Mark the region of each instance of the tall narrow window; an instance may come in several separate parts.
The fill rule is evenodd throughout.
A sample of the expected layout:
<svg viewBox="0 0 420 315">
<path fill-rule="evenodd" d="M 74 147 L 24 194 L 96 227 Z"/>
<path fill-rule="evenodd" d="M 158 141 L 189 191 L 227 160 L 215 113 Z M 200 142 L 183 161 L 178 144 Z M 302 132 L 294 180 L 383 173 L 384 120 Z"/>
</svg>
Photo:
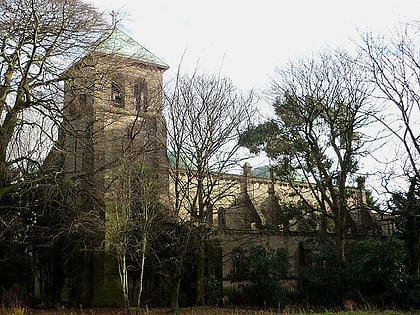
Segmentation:
<svg viewBox="0 0 420 315">
<path fill-rule="evenodd" d="M 113 81 L 111 87 L 111 98 L 112 106 L 120 108 L 124 108 L 124 92 L 123 85 L 121 82 Z"/>
<path fill-rule="evenodd" d="M 227 226 L 226 225 L 225 210 L 222 206 L 221 208 L 219 208 L 217 213 L 218 215 L 218 226 L 222 228 Z"/>
<path fill-rule="evenodd" d="M 143 110 L 143 111 L 147 111 L 148 103 L 148 95 L 147 84 L 145 80 L 143 79 L 138 79 L 134 86 L 134 109 L 138 111 Z"/>
</svg>

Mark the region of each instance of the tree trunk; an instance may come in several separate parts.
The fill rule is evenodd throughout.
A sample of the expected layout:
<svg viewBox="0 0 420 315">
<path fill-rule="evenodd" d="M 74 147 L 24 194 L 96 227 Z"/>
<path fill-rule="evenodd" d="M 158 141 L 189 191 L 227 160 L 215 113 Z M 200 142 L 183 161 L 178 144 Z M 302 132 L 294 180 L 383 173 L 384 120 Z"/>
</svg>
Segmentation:
<svg viewBox="0 0 420 315">
<path fill-rule="evenodd" d="M 195 305 L 197 306 L 201 306 L 205 305 L 204 282 L 204 268 L 205 252 L 204 248 L 205 244 L 203 239 L 201 236 L 198 243 L 197 260 L 196 258 L 197 265 L 195 281 L 195 292 L 196 296 Z"/>
<path fill-rule="evenodd" d="M 169 284 L 170 288 L 169 287 L 170 293 L 170 312 L 172 313 L 176 313 L 179 308 L 179 301 L 178 303 L 179 297 L 179 293 L 181 278 L 175 278 L 177 279 L 173 279 Z"/>
<path fill-rule="evenodd" d="M 412 266 L 413 264 L 412 270 L 412 274 L 417 275 L 419 275 L 420 273 L 420 248 L 419 239 L 415 245 L 414 252 L 415 250 L 414 256 L 414 260 Z"/>
<path fill-rule="evenodd" d="M 139 280 L 139 284 L 138 282 L 139 287 L 137 299 L 137 310 L 140 310 L 141 298 L 141 297 L 143 286 L 144 271 L 146 252 L 145 254 L 147 243 L 147 236 L 145 235 L 143 235 L 141 254 L 140 273 Z"/>
<path fill-rule="evenodd" d="M 419 244 L 420 240 L 419 237 L 420 233 L 418 232 L 417 227 L 416 219 L 414 215 L 415 209 L 408 209 L 407 227 L 407 232 L 405 232 L 405 240 L 408 251 L 409 263 L 409 268 L 410 274 L 415 275 L 419 275 L 420 259 L 420 248 Z"/>
<path fill-rule="evenodd" d="M 335 230 L 335 242 L 336 256 L 336 260 L 337 264 L 341 267 L 344 267 L 346 262 L 345 247 L 345 231 L 344 224 L 340 223 L 336 223 Z"/>
<path fill-rule="evenodd" d="M 416 198 L 416 184 L 418 179 L 415 177 L 413 177 L 407 194 L 407 209 L 405 210 L 406 214 L 406 230 L 404 234 L 406 245 L 408 249 L 409 263 L 409 270 L 412 275 L 418 275 L 420 267 L 420 233 L 418 228 L 419 224 L 419 201 L 417 196 Z"/>
<path fill-rule="evenodd" d="M 123 256 L 119 258 L 118 263 L 119 274 L 122 287 L 124 302 L 127 313 L 128 315 L 130 306 L 129 302 L 128 281 L 128 275 L 125 255 L 123 255 Z"/>
<path fill-rule="evenodd" d="M 40 264 L 39 259 L 39 255 L 35 253 L 33 257 L 34 269 L 34 290 L 33 292 L 34 296 L 33 296 L 36 301 L 41 301 L 42 299 L 42 281 L 41 274 L 42 274 L 41 270 L 42 266 Z"/>
</svg>

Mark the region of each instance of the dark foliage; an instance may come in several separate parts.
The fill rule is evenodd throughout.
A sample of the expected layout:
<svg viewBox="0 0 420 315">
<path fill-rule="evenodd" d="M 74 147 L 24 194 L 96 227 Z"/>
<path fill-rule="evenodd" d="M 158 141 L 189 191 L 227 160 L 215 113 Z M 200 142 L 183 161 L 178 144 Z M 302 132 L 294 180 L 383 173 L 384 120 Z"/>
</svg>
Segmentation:
<svg viewBox="0 0 420 315">
<path fill-rule="evenodd" d="M 341 270 L 335 259 L 334 248 L 329 244 L 320 243 L 322 244 L 314 244 L 311 249 L 311 254 L 306 259 L 311 263 L 300 268 L 300 274 L 299 293 L 301 302 L 316 306 L 331 307 L 342 304 L 344 293 L 344 285 L 341 273 Z"/>
<path fill-rule="evenodd" d="M 243 285 L 244 292 L 248 297 L 249 304 L 254 304 L 258 306 L 284 307 L 286 299 L 284 290 L 281 288 L 280 281 L 286 278 L 288 269 L 288 257 L 287 252 L 283 249 L 279 249 L 275 250 L 267 249 L 261 246 L 251 248 L 248 252 L 244 252 L 242 256 L 235 260 L 235 266 L 231 273 L 231 277 L 232 281 L 240 281 Z"/>
<path fill-rule="evenodd" d="M 397 228 L 401 233 L 408 253 L 407 257 L 407 261 L 410 273 L 418 276 L 420 271 L 420 178 L 413 177 L 410 182 L 410 186 L 407 193 L 394 193 L 392 201 L 393 205 L 393 214 L 396 218 Z"/>
<path fill-rule="evenodd" d="M 32 280 L 32 270 L 31 259 L 24 255 L 16 254 L 18 255 L 9 255 L 5 258 L 0 257 L 0 300 L 7 306 L 15 306 L 10 304 L 14 301 L 8 301 L 8 295 L 17 296 L 16 294 L 17 290 L 27 300 L 31 296 Z"/>
<path fill-rule="evenodd" d="M 345 267 L 341 268 L 336 264 L 331 248 L 327 245 L 316 245 L 313 249 L 310 266 L 303 266 L 300 271 L 300 285 L 299 289 L 301 301 L 316 306 L 341 308 L 346 299 L 351 299 L 361 306 L 394 307 L 411 308 L 418 307 L 418 299 L 420 295 L 418 278 L 410 277 L 407 272 L 406 263 L 406 252 L 402 241 L 394 238 L 389 238 L 385 240 L 370 239 L 350 243 L 347 249 L 348 261 Z"/>
<path fill-rule="evenodd" d="M 388 305 L 399 304 L 402 300 L 407 279 L 407 275 L 405 263 L 406 254 L 402 242 L 394 238 L 389 238 L 384 241 L 376 239 L 370 239 L 352 244 L 349 249 L 349 264 L 344 271 L 344 277 L 347 283 L 349 293 L 363 302 L 368 302 L 382 307 Z"/>
</svg>

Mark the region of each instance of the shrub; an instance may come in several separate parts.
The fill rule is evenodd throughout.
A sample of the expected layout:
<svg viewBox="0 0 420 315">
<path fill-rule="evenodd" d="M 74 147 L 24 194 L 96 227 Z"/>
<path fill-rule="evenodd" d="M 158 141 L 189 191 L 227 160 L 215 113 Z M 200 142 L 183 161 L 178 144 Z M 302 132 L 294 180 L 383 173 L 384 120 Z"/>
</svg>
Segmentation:
<svg viewBox="0 0 420 315">
<path fill-rule="evenodd" d="M 4 304 L 8 305 L 10 301 L 8 299 L 10 298 L 9 293 L 12 292 L 18 293 L 22 296 L 24 295 L 28 298 L 28 293 L 31 289 L 33 276 L 32 273 L 32 265 L 31 258 L 26 256 L 20 255 L 12 256 L 7 258 L 0 261 L 0 302 Z"/>
<path fill-rule="evenodd" d="M 221 289 L 221 285 L 220 281 L 213 275 L 204 278 L 204 287 L 206 299 L 206 304 L 209 305 L 215 305 L 217 304 L 217 300 L 220 295 Z"/>
<path fill-rule="evenodd" d="M 405 299 L 408 276 L 405 267 L 406 255 L 403 242 L 394 238 L 389 238 L 384 241 L 376 239 L 370 239 L 351 244 L 348 257 L 349 262 L 344 271 L 345 278 L 350 292 L 352 292 L 368 302 L 380 306 L 398 305 Z"/>
<path fill-rule="evenodd" d="M 406 297 L 407 299 L 406 304 L 408 305 L 402 305 L 409 308 L 418 309 L 420 309 L 420 275 L 412 275 L 408 278 L 406 291 L 407 293 Z"/>
<path fill-rule="evenodd" d="M 288 258 L 286 250 L 282 249 L 273 250 L 265 248 L 261 246 L 257 246 L 250 249 L 248 253 L 244 253 L 243 257 L 237 262 L 235 267 L 231 274 L 231 279 L 243 282 L 244 292 L 250 297 L 249 301 L 253 304 L 261 306 L 280 307 L 285 307 L 285 294 L 280 284 L 280 280 L 286 277 L 288 269 Z"/>
<path fill-rule="evenodd" d="M 420 289 L 415 279 L 410 281 L 406 268 L 406 254 L 403 241 L 393 238 L 382 240 L 374 238 L 350 243 L 347 249 L 347 264 L 344 268 L 340 268 L 335 261 L 333 248 L 325 244 L 317 244 L 312 247 L 311 265 L 300 267 L 300 283 L 299 292 L 302 301 L 314 306 L 330 307 L 342 307 L 346 297 L 356 301 L 358 305 L 375 305 L 381 307 L 391 306 L 404 307 L 414 306 L 420 295 Z"/>
<path fill-rule="evenodd" d="M 300 267 L 299 274 L 300 279 L 299 284 L 299 291 L 300 299 L 307 304 L 315 306 L 321 306 L 329 308 L 339 306 L 341 306 L 344 298 L 344 287 L 341 269 L 339 267 L 336 262 L 334 249 L 330 244 L 324 243 L 314 243 L 311 249 L 311 254 L 309 258 L 310 264 Z"/>
</svg>

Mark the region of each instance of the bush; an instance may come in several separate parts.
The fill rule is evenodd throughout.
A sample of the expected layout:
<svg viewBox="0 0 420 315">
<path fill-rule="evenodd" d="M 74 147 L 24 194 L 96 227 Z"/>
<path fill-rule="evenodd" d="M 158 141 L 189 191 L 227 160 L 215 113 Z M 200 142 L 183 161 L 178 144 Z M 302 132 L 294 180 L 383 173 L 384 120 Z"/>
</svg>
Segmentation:
<svg viewBox="0 0 420 315">
<path fill-rule="evenodd" d="M 408 277 L 405 264 L 406 258 L 406 254 L 403 242 L 394 238 L 389 238 L 384 241 L 376 239 L 370 239 L 354 243 L 350 245 L 348 256 L 349 263 L 344 272 L 349 291 L 366 302 L 372 303 L 378 306 L 398 305 L 405 299 Z"/>
<path fill-rule="evenodd" d="M 316 244 L 312 249 L 311 264 L 307 266 L 302 266 L 300 270 L 300 284 L 299 291 L 302 302 L 315 306 L 330 307 L 342 307 L 345 299 L 352 299 L 359 305 L 375 305 L 379 307 L 408 307 L 415 306 L 420 295 L 420 288 L 416 279 L 412 279 L 407 275 L 406 260 L 406 254 L 403 242 L 394 238 L 388 238 L 384 240 L 370 239 L 350 243 L 347 249 L 347 264 L 344 268 L 340 268 L 335 261 L 334 248 L 324 244 Z"/>
<path fill-rule="evenodd" d="M 204 287 L 206 299 L 206 305 L 216 305 L 218 300 L 218 298 L 220 295 L 222 285 L 214 275 L 211 275 L 207 277 L 204 277 Z"/>
<path fill-rule="evenodd" d="M 249 301 L 257 306 L 281 307 L 285 307 L 285 293 L 280 284 L 280 280 L 286 277 L 288 269 L 288 258 L 286 250 L 282 249 L 272 250 L 266 249 L 262 246 L 258 246 L 250 249 L 248 253 L 244 253 L 240 260 L 236 261 L 234 270 L 231 273 L 231 279 L 238 281 L 243 282 L 244 292 L 250 297 Z"/>
<path fill-rule="evenodd" d="M 309 258 L 310 264 L 306 266 L 301 266 L 299 272 L 300 281 L 299 284 L 299 292 L 300 298 L 305 304 L 309 304 L 315 306 L 320 306 L 329 308 L 339 306 L 341 306 L 344 298 L 344 287 L 342 273 L 336 262 L 334 247 L 329 244 L 317 243 L 311 249 L 311 254 Z"/>
<path fill-rule="evenodd" d="M 420 309 L 420 275 L 412 275 L 408 278 L 406 292 L 407 292 L 406 299 L 407 297 L 406 305 L 402 305 L 408 307 L 406 308 Z"/>
<path fill-rule="evenodd" d="M 26 256 L 20 255 L 12 256 L 5 259 L 0 260 L 0 303 L 8 305 L 8 301 L 5 301 L 6 297 L 6 292 L 20 292 L 20 295 L 25 295 L 28 299 L 28 294 L 31 290 L 33 277 L 32 272 L 32 263 L 31 258 Z"/>
</svg>

